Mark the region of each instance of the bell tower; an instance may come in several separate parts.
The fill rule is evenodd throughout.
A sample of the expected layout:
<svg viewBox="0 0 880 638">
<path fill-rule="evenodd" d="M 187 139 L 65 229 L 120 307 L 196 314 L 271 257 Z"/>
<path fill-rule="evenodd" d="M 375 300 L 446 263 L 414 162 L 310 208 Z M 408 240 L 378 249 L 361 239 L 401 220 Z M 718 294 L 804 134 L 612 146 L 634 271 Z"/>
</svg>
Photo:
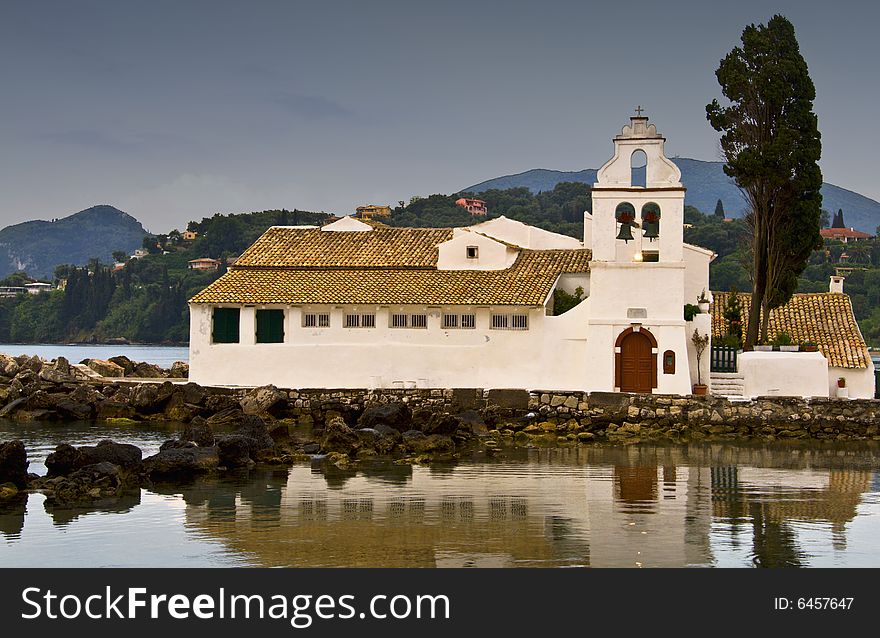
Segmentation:
<svg viewBox="0 0 880 638">
<path fill-rule="evenodd" d="M 592 215 L 585 222 L 585 243 L 593 248 L 590 266 L 590 294 L 591 312 L 588 350 L 595 366 L 608 369 L 608 390 L 690 393 L 685 324 L 683 316 L 685 271 L 683 240 L 684 189 L 679 168 L 663 154 L 665 139 L 639 108 L 613 140 L 615 154 L 597 171 L 597 180 L 592 189 Z M 671 355 L 671 364 L 660 370 L 657 361 Z M 647 352 L 641 359 L 634 354 L 636 346 Z M 634 368 L 642 370 L 637 380 L 629 376 Z"/>
</svg>

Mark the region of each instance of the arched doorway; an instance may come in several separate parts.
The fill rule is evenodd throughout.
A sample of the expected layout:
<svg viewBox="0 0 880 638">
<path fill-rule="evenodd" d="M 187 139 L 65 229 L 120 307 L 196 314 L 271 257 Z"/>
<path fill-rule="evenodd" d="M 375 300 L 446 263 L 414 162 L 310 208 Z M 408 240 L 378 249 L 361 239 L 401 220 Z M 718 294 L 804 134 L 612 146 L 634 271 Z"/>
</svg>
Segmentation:
<svg viewBox="0 0 880 638">
<path fill-rule="evenodd" d="M 651 393 L 653 389 L 657 387 L 657 356 L 656 352 L 657 342 L 651 333 L 644 329 L 636 331 L 632 328 L 628 328 L 620 334 L 616 342 L 615 366 L 616 386 L 623 392 Z"/>
</svg>

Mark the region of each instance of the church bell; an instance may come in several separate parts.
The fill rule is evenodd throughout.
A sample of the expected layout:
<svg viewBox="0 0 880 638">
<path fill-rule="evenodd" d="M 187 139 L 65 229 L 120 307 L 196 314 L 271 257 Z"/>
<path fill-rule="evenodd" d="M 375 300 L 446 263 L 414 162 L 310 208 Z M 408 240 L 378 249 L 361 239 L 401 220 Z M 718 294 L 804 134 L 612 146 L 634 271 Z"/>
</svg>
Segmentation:
<svg viewBox="0 0 880 638">
<path fill-rule="evenodd" d="M 650 211 L 643 217 L 643 226 L 645 230 L 644 235 L 649 241 L 653 241 L 659 237 L 659 217 L 656 212 Z"/>
<path fill-rule="evenodd" d="M 630 223 L 622 222 L 618 233 L 616 239 L 622 240 L 626 243 L 634 238 L 632 234 L 631 227 Z"/>
</svg>

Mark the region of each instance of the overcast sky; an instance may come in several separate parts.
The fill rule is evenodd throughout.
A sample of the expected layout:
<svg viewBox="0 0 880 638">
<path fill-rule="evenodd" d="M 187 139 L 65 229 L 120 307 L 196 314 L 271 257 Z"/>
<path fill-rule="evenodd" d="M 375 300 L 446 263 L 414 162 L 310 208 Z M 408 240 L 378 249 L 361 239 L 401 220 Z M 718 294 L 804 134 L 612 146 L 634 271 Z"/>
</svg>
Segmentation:
<svg viewBox="0 0 880 638">
<path fill-rule="evenodd" d="M 137 217 L 152 232 L 164 232 L 210 214 L 286 207 L 350 214 L 359 203 L 393 203 L 414 195 L 451 192 L 486 179 L 538 167 L 565 170 L 599 167 L 611 154 L 611 139 L 639 103 L 667 138 L 667 154 L 718 160 L 717 135 L 705 120 L 705 104 L 720 94 L 714 71 L 749 22 L 765 22 L 776 11 L 792 20 L 819 94 L 815 105 L 823 138 L 823 169 L 825 180 L 880 200 L 878 169 L 880 82 L 877 28 L 880 3 L 834 1 L 815 11 L 805 2 L 607 2 L 539 0 L 528 2 L 435 1 L 207 2 L 44 2 L 5 0 L 0 13 L 0 226 L 29 219 L 61 217 L 98 203 L 111 204 Z"/>
</svg>

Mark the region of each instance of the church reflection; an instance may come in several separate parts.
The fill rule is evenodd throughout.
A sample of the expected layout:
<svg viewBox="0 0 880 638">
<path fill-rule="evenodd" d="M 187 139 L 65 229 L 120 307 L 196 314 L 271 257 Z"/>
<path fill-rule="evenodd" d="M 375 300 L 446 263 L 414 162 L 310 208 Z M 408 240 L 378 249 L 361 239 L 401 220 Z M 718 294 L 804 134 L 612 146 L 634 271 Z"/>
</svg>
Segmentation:
<svg viewBox="0 0 880 638">
<path fill-rule="evenodd" d="M 505 460 L 425 466 L 366 465 L 355 470 L 317 464 L 203 477 L 188 484 L 156 484 L 150 491 L 183 498 L 186 527 L 261 566 L 705 566 L 719 563 L 719 553 L 733 549 L 759 568 L 810 565 L 809 547 L 804 548 L 804 528 L 838 552 L 847 549 L 847 528 L 867 495 L 877 491 L 877 458 L 872 450 L 727 446 L 721 445 L 653 446 L 644 444 L 622 447 L 577 447 L 513 451 Z M 82 509 L 44 506 L 57 526 L 94 511 L 123 513 L 137 507 L 141 497 L 137 494 Z M 28 501 L 22 500 L 0 506 L 0 537 L 13 544 L 26 524 Z"/>
</svg>

